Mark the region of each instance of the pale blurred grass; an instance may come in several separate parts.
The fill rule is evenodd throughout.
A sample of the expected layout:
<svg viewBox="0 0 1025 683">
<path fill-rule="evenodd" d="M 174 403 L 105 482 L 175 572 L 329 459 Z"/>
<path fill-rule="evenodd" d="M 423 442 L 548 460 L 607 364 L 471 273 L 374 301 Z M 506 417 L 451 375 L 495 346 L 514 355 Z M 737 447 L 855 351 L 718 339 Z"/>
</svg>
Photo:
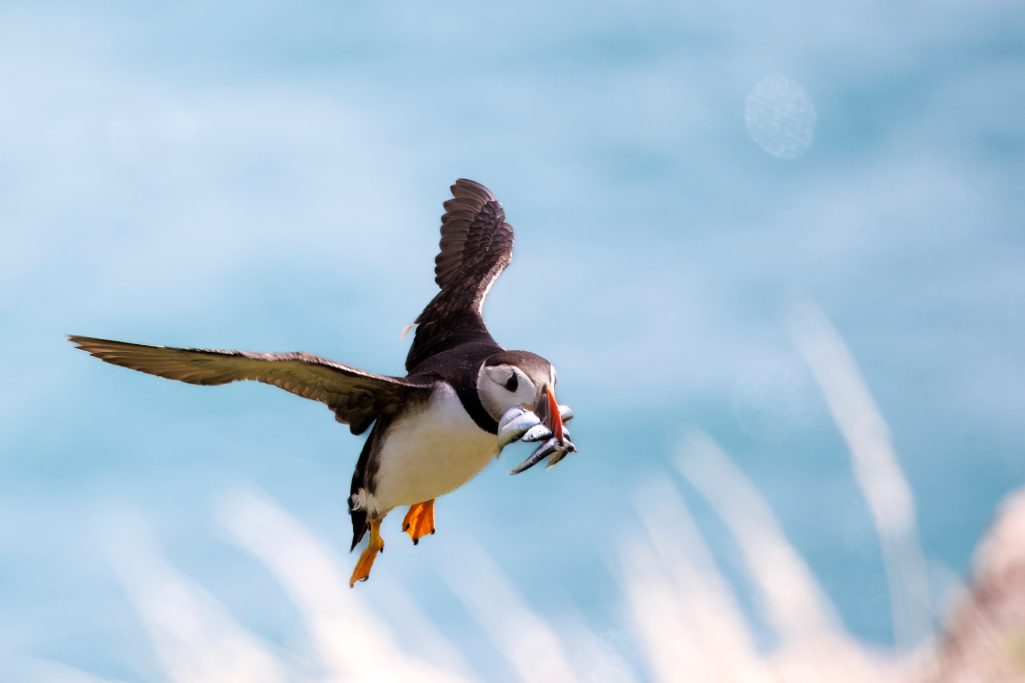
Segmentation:
<svg viewBox="0 0 1025 683">
<path fill-rule="evenodd" d="M 694 681 L 816 683 L 927 681 L 1010 681 L 1025 676 L 1025 562 L 1020 541 L 1025 535 L 1025 497 L 1010 502 L 976 560 L 976 587 L 964 592 L 941 637 L 933 637 L 929 583 L 916 529 L 913 496 L 900 468 L 886 426 L 848 349 L 820 310 L 808 305 L 792 319 L 791 336 L 812 372 L 849 449 L 854 474 L 872 514 L 888 573 L 896 647 L 890 653 L 868 648 L 846 632 L 830 600 L 756 488 L 717 443 L 701 432 L 685 437 L 677 464 L 686 480 L 710 503 L 739 547 L 754 601 L 777 638 L 770 650 L 757 647 L 755 633 L 675 487 L 664 478 L 652 481 L 632 497 L 642 528 L 617 549 L 619 583 L 628 632 L 642 659 L 638 671 L 585 627 L 572 641 L 532 608 L 508 575 L 479 549 L 462 549 L 459 567 L 445 578 L 516 678 L 525 681 Z M 309 645 L 300 657 L 273 647 L 238 623 L 215 597 L 173 568 L 163 557 L 144 520 L 130 513 L 120 514 L 119 531 L 108 539 L 112 566 L 144 626 L 165 679 L 178 683 L 201 681 L 458 681 L 488 679 L 470 668 L 455 643 L 423 614 L 413 595 L 393 586 L 415 639 L 399 638 L 360 592 L 347 587 L 345 566 L 334 550 L 265 494 L 244 490 L 225 497 L 216 517 L 229 538 L 271 573 L 301 615 Z M 38 680 L 76 682 L 105 680 L 60 664 L 36 660 L 29 667 Z M 580 656 L 580 643 L 599 643 Z"/>
</svg>

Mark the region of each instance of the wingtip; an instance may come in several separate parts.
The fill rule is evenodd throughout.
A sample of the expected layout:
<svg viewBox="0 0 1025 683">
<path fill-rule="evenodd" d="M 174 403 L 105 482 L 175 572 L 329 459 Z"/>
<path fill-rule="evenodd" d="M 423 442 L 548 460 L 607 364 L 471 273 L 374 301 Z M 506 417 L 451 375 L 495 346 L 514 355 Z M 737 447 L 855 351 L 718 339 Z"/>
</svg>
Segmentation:
<svg viewBox="0 0 1025 683">
<path fill-rule="evenodd" d="M 80 335 L 70 334 L 66 336 L 67 340 L 77 348 L 93 355 L 95 354 L 92 347 L 105 342 L 107 340 Z"/>
<path fill-rule="evenodd" d="M 453 197 L 458 198 L 464 197 L 467 195 L 474 197 L 482 203 L 486 203 L 490 201 L 498 201 L 493 192 L 487 187 L 481 183 L 467 178 L 459 178 L 449 187 Z"/>
</svg>

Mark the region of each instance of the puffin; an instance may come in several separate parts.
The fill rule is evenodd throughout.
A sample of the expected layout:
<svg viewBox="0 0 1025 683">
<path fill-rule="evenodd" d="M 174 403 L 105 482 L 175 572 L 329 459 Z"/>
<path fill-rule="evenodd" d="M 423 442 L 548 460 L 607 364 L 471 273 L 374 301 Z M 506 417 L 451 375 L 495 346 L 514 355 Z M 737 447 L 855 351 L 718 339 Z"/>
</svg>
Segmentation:
<svg viewBox="0 0 1025 683">
<path fill-rule="evenodd" d="M 405 377 L 377 374 L 304 352 L 276 353 L 155 346 L 73 335 L 67 337 L 75 346 L 106 362 L 168 379 L 208 386 L 251 380 L 272 385 L 304 398 L 324 403 L 355 436 L 368 433 L 353 473 L 348 504 L 353 532 L 350 553 L 370 534 L 351 574 L 349 587 L 368 579 L 376 556 L 384 550 L 381 523 L 393 509 L 407 507 L 402 527 L 416 545 L 423 536 L 435 533 L 434 500 L 468 483 L 511 442 L 542 442 L 511 474 L 518 474 L 545 460 L 550 468 L 576 449 L 564 424 L 572 418 L 572 409 L 556 401 L 557 372 L 553 364 L 533 352 L 504 349 L 490 334 L 481 315 L 489 290 L 511 261 L 515 233 L 499 201 L 483 184 L 460 178 L 450 188 L 452 197 L 444 202 L 439 253 L 435 260 L 435 280 L 439 290 L 411 325 L 416 330 L 405 363 Z"/>
</svg>

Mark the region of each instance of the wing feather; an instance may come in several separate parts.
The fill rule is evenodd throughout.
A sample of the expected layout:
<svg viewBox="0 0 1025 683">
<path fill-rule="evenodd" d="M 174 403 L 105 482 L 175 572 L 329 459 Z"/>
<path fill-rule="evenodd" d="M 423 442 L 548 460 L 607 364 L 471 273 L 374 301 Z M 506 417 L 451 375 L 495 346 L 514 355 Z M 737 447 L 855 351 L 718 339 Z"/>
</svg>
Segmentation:
<svg viewBox="0 0 1025 683">
<path fill-rule="evenodd" d="M 485 186 L 470 180 L 460 179 L 450 188 L 454 197 L 444 203 L 445 213 L 442 218 L 440 249 L 436 259 L 436 281 L 442 291 L 421 315 L 421 318 L 459 308 L 469 308 L 479 310 L 489 285 L 507 266 L 511 260 L 514 235 L 513 229 L 505 220 L 505 212 L 498 200 Z"/>
<path fill-rule="evenodd" d="M 362 433 L 380 414 L 394 415 L 416 394 L 429 395 L 431 384 L 414 382 L 401 378 L 379 375 L 328 360 L 309 353 L 263 353 L 229 350 L 213 350 L 154 346 L 71 335 L 68 339 L 79 348 L 106 362 L 162 377 L 199 385 L 218 385 L 236 381 L 251 380 L 273 385 L 299 396 L 324 403 L 334 412 L 338 421 L 349 424 L 354 433 Z"/>
</svg>

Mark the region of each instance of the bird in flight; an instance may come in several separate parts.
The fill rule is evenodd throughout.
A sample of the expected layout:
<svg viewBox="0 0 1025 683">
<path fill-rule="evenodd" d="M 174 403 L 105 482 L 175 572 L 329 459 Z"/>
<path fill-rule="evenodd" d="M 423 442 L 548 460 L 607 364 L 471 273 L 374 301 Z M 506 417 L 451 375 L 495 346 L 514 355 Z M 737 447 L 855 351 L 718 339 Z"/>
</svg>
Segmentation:
<svg viewBox="0 0 1025 683">
<path fill-rule="evenodd" d="M 576 449 L 563 423 L 572 417 L 572 411 L 555 400 L 557 377 L 554 365 L 532 352 L 503 349 L 490 335 L 482 318 L 482 306 L 491 287 L 510 262 L 515 235 L 500 203 L 484 185 L 462 178 L 451 185 L 452 198 L 444 203 L 439 252 L 435 260 L 435 278 L 440 290 L 415 320 L 416 332 L 406 360 L 406 377 L 379 375 L 306 353 L 266 353 L 153 346 L 72 335 L 69 340 L 90 354 L 109 363 L 192 384 L 217 385 L 243 380 L 259 381 L 325 404 L 356 436 L 370 430 L 353 473 L 348 505 L 353 527 L 352 551 L 369 532 L 369 539 L 351 575 L 350 586 L 368 578 L 376 556 L 385 547 L 380 531 L 381 522 L 392 509 L 409 506 L 402 525 L 414 543 L 435 531 L 434 500 L 466 483 L 513 441 L 542 442 L 533 453 L 510 473 L 517 474 L 546 459 L 549 468 Z"/>
</svg>

